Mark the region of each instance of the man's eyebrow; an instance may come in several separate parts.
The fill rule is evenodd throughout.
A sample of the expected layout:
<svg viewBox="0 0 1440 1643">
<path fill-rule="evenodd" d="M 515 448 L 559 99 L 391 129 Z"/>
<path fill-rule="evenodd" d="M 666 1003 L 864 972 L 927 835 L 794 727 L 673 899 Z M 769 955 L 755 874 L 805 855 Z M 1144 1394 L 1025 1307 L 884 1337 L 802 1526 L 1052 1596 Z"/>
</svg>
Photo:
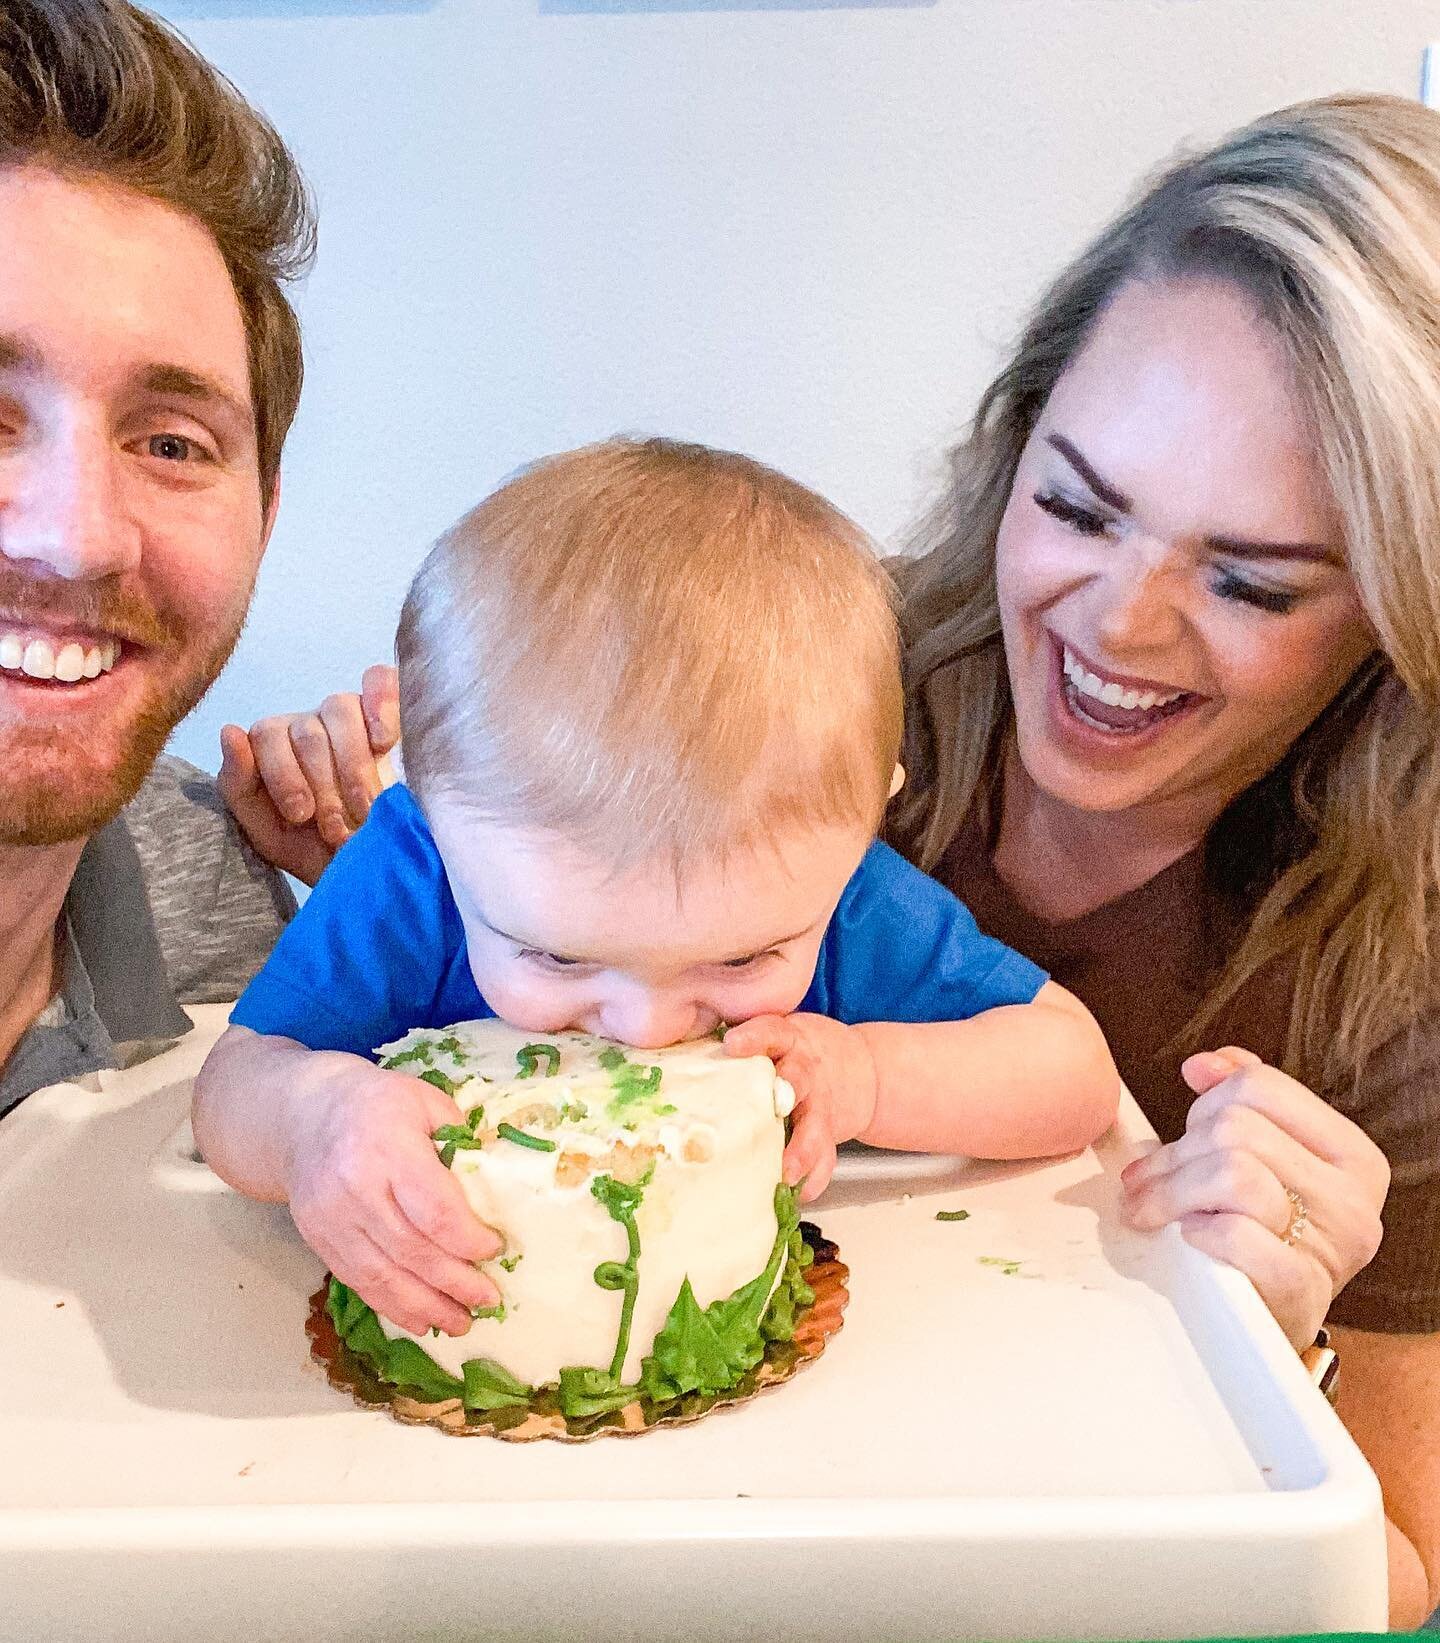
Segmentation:
<svg viewBox="0 0 1440 1643">
<path fill-rule="evenodd" d="M 238 421 L 247 425 L 253 423 L 253 410 L 251 404 L 218 378 L 173 364 L 157 364 L 145 368 L 141 375 L 141 384 L 149 392 L 216 405 Z"/>
<path fill-rule="evenodd" d="M 1047 435 L 1046 443 L 1056 450 L 1076 472 L 1096 496 L 1119 513 L 1128 514 L 1132 507 L 1131 499 L 1102 478 L 1071 441 L 1061 434 Z"/>
<path fill-rule="evenodd" d="M 254 413 L 250 400 L 218 377 L 175 364 L 157 363 L 143 368 L 139 376 L 140 385 L 145 391 L 218 407 L 244 427 L 253 425 Z M 43 352 L 34 344 L 17 333 L 0 333 L 0 370 L 33 375 L 44 369 Z"/>
</svg>

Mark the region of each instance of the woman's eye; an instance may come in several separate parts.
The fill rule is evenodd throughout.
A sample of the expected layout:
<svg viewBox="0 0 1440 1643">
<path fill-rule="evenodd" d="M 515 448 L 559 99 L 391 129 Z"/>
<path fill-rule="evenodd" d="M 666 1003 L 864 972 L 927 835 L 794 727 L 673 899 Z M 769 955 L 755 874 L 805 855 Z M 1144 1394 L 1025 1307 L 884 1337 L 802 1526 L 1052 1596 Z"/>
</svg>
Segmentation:
<svg viewBox="0 0 1440 1643">
<path fill-rule="evenodd" d="M 1105 516 L 1053 493 L 1039 492 L 1034 497 L 1035 503 L 1045 512 L 1065 524 L 1079 534 L 1086 537 L 1098 537 L 1104 535 L 1111 523 Z"/>
<path fill-rule="evenodd" d="M 1249 581 L 1228 571 L 1219 571 L 1211 589 L 1222 599 L 1244 603 L 1269 613 L 1285 614 L 1293 609 L 1299 598 L 1296 592 L 1273 588 Z"/>
<path fill-rule="evenodd" d="M 150 436 L 147 443 L 149 455 L 168 462 L 185 463 L 204 455 L 197 442 L 176 434 L 162 433 Z"/>
</svg>

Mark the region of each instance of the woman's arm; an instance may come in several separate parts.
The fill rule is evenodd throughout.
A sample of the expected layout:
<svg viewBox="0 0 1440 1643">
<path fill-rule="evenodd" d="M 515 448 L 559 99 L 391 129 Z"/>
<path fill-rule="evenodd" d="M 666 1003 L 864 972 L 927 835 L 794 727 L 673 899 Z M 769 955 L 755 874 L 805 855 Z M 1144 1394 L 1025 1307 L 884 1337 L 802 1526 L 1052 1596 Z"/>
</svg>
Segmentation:
<svg viewBox="0 0 1440 1643">
<path fill-rule="evenodd" d="M 1392 1629 L 1414 1630 L 1440 1605 L 1440 1334 L 1396 1335 L 1334 1327 L 1331 1333 L 1342 1363 L 1338 1411 L 1380 1480 L 1386 1506 L 1390 1583 L 1390 1624 Z"/>
</svg>

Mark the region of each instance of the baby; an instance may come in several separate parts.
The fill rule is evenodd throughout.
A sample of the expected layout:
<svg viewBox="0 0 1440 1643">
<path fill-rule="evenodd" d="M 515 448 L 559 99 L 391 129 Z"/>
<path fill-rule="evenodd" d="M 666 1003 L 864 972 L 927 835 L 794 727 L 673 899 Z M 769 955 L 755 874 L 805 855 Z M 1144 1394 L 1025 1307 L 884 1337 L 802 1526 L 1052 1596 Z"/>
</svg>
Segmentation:
<svg viewBox="0 0 1440 1643">
<path fill-rule="evenodd" d="M 647 1049 L 727 1029 L 727 1053 L 771 1056 L 798 1096 L 785 1173 L 813 1198 L 829 1180 L 839 1142 L 1000 1158 L 1052 1155 L 1088 1145 L 1115 1117 L 1119 1079 L 1100 1030 L 1085 1008 L 1018 953 L 983 935 L 956 898 L 875 839 L 888 800 L 898 788 L 902 703 L 897 631 L 887 579 L 857 528 L 814 493 L 745 457 L 661 440 L 612 441 L 537 463 L 484 501 L 434 546 L 409 589 L 396 639 L 407 783 L 383 793 L 247 990 L 196 1084 L 194 1133 L 211 1166 L 243 1192 L 289 1205 L 300 1232 L 340 1279 L 402 1328 L 460 1333 L 496 1293 L 474 1264 L 497 1253 L 500 1240 L 476 1220 L 430 1137 L 456 1110 L 431 1083 L 373 1065 L 371 1049 L 415 1027 L 494 1015 L 535 1034 L 577 1028 Z"/>
</svg>

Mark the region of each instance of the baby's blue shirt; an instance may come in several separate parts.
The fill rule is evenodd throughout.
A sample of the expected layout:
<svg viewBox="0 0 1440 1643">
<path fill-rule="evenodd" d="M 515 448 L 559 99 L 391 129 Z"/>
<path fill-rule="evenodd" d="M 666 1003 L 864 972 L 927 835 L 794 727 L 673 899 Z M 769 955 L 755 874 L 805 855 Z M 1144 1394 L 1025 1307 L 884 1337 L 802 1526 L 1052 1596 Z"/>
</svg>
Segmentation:
<svg viewBox="0 0 1440 1643">
<path fill-rule="evenodd" d="M 232 1012 L 232 1022 L 266 1034 L 285 1036 L 315 1049 L 343 1050 L 364 1056 L 413 1027 L 436 1027 L 495 1015 L 472 979 L 461 919 L 428 824 L 408 788 L 395 785 L 377 799 L 364 826 L 345 844 Z M 821 944 L 815 974 L 799 1009 L 853 1024 L 866 1021 L 929 1022 L 965 1019 L 998 1005 L 1029 1003 L 1048 977 L 1015 950 L 981 933 L 969 912 L 954 896 L 883 843 L 872 844 L 845 889 Z"/>
</svg>

